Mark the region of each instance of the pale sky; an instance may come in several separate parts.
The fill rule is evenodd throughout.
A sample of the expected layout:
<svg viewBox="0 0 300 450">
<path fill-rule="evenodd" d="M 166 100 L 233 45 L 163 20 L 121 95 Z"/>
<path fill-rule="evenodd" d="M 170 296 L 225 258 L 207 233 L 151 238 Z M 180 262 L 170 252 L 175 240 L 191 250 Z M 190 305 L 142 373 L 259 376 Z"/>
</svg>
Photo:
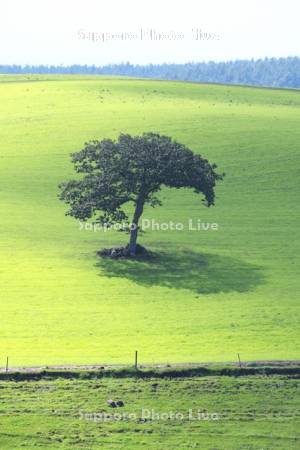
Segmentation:
<svg viewBox="0 0 300 450">
<path fill-rule="evenodd" d="M 101 65 L 109 63 L 129 62 L 139 64 L 170 62 L 181 63 L 195 61 L 243 59 L 286 56 L 300 56 L 300 0 L 292 0 L 140 0 L 0 0 L 0 64 L 90 64 Z M 119 33 L 118 38 L 110 39 L 113 33 Z M 208 38 L 203 39 L 203 33 L 212 33 Z M 158 39 L 159 33 L 164 35 L 164 39 Z M 106 33 L 106 42 L 103 42 L 103 33 Z"/>
</svg>

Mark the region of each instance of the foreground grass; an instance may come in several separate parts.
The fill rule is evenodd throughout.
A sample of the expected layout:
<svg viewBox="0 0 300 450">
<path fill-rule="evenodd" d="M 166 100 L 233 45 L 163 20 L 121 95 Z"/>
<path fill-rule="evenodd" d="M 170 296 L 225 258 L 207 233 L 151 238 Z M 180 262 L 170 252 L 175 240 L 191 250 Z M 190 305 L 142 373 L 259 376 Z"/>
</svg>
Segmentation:
<svg viewBox="0 0 300 450">
<path fill-rule="evenodd" d="M 299 379 L 285 376 L 252 376 L 235 378 L 211 376 L 207 378 L 149 379 L 118 379 L 106 378 L 99 380 L 48 380 L 21 382 L 0 381 L 0 449 L 16 449 L 22 448 L 31 449 L 37 448 L 50 449 L 96 449 L 100 448 L 123 449 L 171 449 L 178 448 L 182 450 L 192 448 L 222 450 L 231 449 L 280 449 L 285 450 L 299 448 L 299 427 L 300 423 L 299 396 Z M 107 402 L 111 398 L 125 401 L 125 407 L 114 409 L 108 407 Z M 116 414 L 109 418 L 107 414 Z M 109 420 L 103 421 L 103 416 Z"/>
<path fill-rule="evenodd" d="M 134 350 L 138 349 L 141 363 L 208 361 L 233 361 L 239 352 L 244 360 L 271 359 L 297 359 L 300 353 L 298 295 L 300 288 L 299 184 L 300 92 L 139 80 L 113 79 L 96 77 L 0 77 L 0 187 L 1 229 L 0 238 L 1 260 L 0 274 L 1 294 L 0 366 L 4 365 L 7 354 L 11 365 L 122 363 L 132 362 Z M 85 141 L 95 138 L 116 137 L 120 132 L 139 133 L 145 131 L 156 131 L 172 136 L 217 163 L 227 176 L 217 189 L 216 208 L 205 209 L 196 195 L 185 191 L 165 190 L 161 193 L 165 207 L 145 210 L 145 217 L 160 222 L 181 222 L 186 225 L 184 231 L 150 231 L 142 237 L 141 243 L 156 252 L 156 259 L 140 262 L 131 261 L 115 262 L 97 258 L 95 252 L 100 248 L 123 243 L 127 238 L 120 233 L 80 231 L 78 222 L 64 216 L 65 208 L 57 199 L 57 184 L 73 175 L 68 153 L 81 149 Z M 188 231 L 188 219 L 219 224 L 219 231 Z"/>
</svg>

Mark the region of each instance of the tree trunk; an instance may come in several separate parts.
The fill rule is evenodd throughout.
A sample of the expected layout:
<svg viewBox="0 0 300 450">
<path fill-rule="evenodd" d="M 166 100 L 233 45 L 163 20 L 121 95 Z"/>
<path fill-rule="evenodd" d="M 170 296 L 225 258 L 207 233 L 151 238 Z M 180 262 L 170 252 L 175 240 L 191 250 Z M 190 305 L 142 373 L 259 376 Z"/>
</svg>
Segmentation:
<svg viewBox="0 0 300 450">
<path fill-rule="evenodd" d="M 129 247 L 129 252 L 130 256 L 134 256 L 136 255 L 136 251 L 138 232 L 138 226 L 139 220 L 143 212 L 144 204 L 145 201 L 144 196 L 140 195 L 137 200 L 134 214 L 131 226 L 130 236 Z"/>
</svg>

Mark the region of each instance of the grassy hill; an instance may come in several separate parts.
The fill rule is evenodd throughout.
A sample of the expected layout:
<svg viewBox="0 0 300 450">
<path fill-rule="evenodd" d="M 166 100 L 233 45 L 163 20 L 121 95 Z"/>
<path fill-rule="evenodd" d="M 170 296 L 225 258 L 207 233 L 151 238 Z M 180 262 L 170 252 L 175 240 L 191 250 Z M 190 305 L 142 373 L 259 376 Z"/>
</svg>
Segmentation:
<svg viewBox="0 0 300 450">
<path fill-rule="evenodd" d="M 25 76 L 20 77 L 0 76 L 0 187 L 1 229 L 0 238 L 1 260 L 0 277 L 1 289 L 0 366 L 8 354 L 12 365 L 32 365 L 78 363 L 126 363 L 132 361 L 134 350 L 138 349 L 143 362 L 225 361 L 235 359 L 238 351 L 243 359 L 296 359 L 299 355 L 299 218 L 300 92 L 291 91 L 96 77 Z M 164 207 L 146 210 L 145 217 L 160 222 L 172 221 L 187 224 L 189 219 L 218 224 L 218 231 L 190 231 L 186 225 L 184 231 L 148 231 L 140 240 L 158 255 L 153 262 L 118 261 L 102 260 L 94 253 L 102 247 L 124 243 L 128 238 L 121 233 L 80 230 L 79 222 L 64 216 L 65 206 L 57 200 L 58 183 L 74 176 L 68 153 L 81 149 L 85 141 L 106 137 L 115 138 L 121 132 L 138 133 L 152 131 L 172 136 L 217 164 L 227 177 L 218 187 L 216 207 L 205 209 L 196 195 L 188 191 L 164 190 L 162 196 Z"/>
</svg>

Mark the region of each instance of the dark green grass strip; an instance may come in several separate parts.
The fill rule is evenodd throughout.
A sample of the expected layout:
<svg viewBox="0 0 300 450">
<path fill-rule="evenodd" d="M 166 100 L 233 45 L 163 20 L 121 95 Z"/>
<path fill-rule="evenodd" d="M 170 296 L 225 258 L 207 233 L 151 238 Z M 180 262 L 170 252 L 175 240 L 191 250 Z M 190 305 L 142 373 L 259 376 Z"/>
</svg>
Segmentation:
<svg viewBox="0 0 300 450">
<path fill-rule="evenodd" d="M 138 369 L 130 368 L 91 370 L 43 370 L 35 372 L 16 372 L 0 373 L 0 380 L 5 381 L 37 381 L 43 379 L 90 379 L 113 378 L 183 378 L 188 377 L 227 376 L 234 377 L 260 375 L 287 375 L 295 377 L 300 377 L 300 366 L 273 367 L 269 366 L 262 366 L 258 367 L 215 367 L 211 368 L 206 367 L 155 369 Z"/>
</svg>

